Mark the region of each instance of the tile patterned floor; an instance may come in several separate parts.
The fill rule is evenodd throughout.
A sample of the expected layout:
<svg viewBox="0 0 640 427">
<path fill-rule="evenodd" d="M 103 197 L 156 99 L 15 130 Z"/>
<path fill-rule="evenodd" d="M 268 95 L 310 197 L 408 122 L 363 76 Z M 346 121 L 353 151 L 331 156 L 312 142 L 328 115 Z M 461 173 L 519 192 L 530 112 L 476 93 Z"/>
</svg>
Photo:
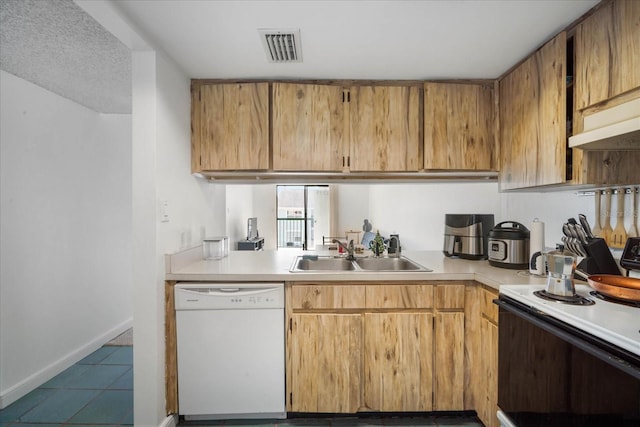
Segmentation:
<svg viewBox="0 0 640 427">
<path fill-rule="evenodd" d="M 59 427 L 63 426 L 76 427 L 94 425 L 125 426 L 133 425 L 133 346 L 104 346 L 6 408 L 0 411 L 0 427 Z"/>
</svg>

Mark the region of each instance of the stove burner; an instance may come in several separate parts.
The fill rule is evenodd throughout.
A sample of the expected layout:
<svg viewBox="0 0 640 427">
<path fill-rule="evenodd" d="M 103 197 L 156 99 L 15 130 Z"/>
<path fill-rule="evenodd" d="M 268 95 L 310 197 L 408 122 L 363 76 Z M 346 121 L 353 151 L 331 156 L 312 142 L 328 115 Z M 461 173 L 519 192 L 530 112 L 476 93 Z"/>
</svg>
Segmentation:
<svg viewBox="0 0 640 427">
<path fill-rule="evenodd" d="M 590 295 L 595 297 L 601 300 L 613 303 L 625 305 L 633 307 L 640 308 L 640 302 L 636 302 L 622 299 L 613 297 L 606 295 L 594 290 L 589 292 Z"/>
<path fill-rule="evenodd" d="M 589 299 L 576 294 L 572 296 L 561 296 L 550 293 L 544 290 L 534 291 L 534 294 L 536 296 L 543 299 L 560 303 L 564 304 L 575 305 L 582 305 L 586 306 L 595 304 L 595 302 Z"/>
</svg>

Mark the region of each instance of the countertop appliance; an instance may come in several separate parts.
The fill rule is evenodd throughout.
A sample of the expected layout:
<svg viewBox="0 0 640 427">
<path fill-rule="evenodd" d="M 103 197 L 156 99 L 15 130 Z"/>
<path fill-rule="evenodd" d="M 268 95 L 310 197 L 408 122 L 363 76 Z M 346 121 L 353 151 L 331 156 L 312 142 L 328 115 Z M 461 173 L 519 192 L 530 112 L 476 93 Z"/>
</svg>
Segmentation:
<svg viewBox="0 0 640 427">
<path fill-rule="evenodd" d="M 465 259 L 478 260 L 487 259 L 487 246 L 489 230 L 494 226 L 494 214 L 445 214 L 444 246 L 443 251 L 444 255 L 448 257 L 457 257 Z"/>
<path fill-rule="evenodd" d="M 488 257 L 490 265 L 501 268 L 518 269 L 529 269 L 529 248 L 530 232 L 523 224 L 513 221 L 505 221 L 499 223 L 489 231 L 488 248 L 489 248 Z"/>
<path fill-rule="evenodd" d="M 180 283 L 175 286 L 175 300 L 177 339 L 178 391 L 179 414 L 190 420 L 245 418 L 286 418 L 285 400 L 284 283 Z"/>
<path fill-rule="evenodd" d="M 499 300 L 494 301 L 499 305 L 499 329 L 498 416 L 503 426 L 617 426 L 640 425 L 640 304 L 611 299 L 598 294 L 587 285 L 575 284 L 576 295 L 592 303 L 585 305 L 577 301 L 568 302 L 548 299 L 540 295 L 545 285 L 501 285 Z"/>
</svg>

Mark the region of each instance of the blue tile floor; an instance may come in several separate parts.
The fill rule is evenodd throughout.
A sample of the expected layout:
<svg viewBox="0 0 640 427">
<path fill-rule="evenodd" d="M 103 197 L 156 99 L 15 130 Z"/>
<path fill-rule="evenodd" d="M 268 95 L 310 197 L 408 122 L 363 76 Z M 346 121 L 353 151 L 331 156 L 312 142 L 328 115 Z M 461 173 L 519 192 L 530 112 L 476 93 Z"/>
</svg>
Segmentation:
<svg viewBox="0 0 640 427">
<path fill-rule="evenodd" d="M 126 426 L 133 425 L 133 346 L 104 346 L 61 373 L 49 381 L 4 409 L 0 410 L 0 427 L 58 427 L 65 426 L 76 427 L 92 425 Z"/>
</svg>

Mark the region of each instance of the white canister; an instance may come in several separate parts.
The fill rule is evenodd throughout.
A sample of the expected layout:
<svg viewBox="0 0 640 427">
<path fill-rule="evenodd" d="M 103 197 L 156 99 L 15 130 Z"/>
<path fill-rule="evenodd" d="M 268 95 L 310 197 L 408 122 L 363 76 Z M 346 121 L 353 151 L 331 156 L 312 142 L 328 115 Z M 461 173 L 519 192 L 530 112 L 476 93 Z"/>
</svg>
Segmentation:
<svg viewBox="0 0 640 427">
<path fill-rule="evenodd" d="M 223 258 L 228 255 L 229 247 L 229 241 L 228 236 L 217 236 L 215 237 L 205 238 L 203 241 L 203 259 L 208 260 L 215 260 Z"/>
<path fill-rule="evenodd" d="M 545 261 L 542 253 L 545 249 L 544 234 L 544 223 L 537 218 L 535 218 L 530 227 L 529 253 L 531 257 L 529 265 L 530 265 L 529 272 L 535 275 L 546 275 Z"/>
</svg>

